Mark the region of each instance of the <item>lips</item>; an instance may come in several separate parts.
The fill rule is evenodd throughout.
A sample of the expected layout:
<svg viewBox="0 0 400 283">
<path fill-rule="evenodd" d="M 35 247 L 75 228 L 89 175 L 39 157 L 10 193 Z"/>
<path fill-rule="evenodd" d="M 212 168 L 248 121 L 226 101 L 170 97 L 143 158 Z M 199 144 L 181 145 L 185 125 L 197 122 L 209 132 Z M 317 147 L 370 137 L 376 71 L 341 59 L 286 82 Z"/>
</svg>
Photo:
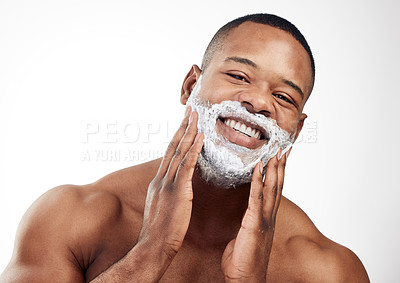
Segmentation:
<svg viewBox="0 0 400 283">
<path fill-rule="evenodd" d="M 221 117 L 217 119 L 217 132 L 222 135 L 231 142 L 241 146 L 253 149 L 257 148 L 265 144 L 269 140 L 266 134 L 264 134 L 265 131 L 261 127 L 252 124 L 239 118 L 229 117 L 223 118 Z"/>
</svg>

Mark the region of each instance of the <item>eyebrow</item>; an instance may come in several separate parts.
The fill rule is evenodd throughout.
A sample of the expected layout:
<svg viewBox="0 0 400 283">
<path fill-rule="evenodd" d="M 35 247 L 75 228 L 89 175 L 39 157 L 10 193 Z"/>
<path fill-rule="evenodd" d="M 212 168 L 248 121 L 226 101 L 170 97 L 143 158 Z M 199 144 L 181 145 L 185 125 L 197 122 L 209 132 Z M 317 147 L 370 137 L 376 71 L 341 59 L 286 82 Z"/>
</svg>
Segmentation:
<svg viewBox="0 0 400 283">
<path fill-rule="evenodd" d="M 304 93 L 299 86 L 294 83 L 293 82 L 289 80 L 284 79 L 281 81 L 287 85 L 293 88 L 294 89 L 301 95 L 302 99 L 304 99 Z"/>
<path fill-rule="evenodd" d="M 228 57 L 223 61 L 227 62 L 232 61 L 250 66 L 257 69 L 258 67 L 258 65 L 254 62 L 246 58 L 234 56 L 230 57 Z M 301 96 L 303 100 L 305 96 L 303 91 L 302 90 L 298 85 L 291 81 L 290 80 L 282 79 L 282 82 L 296 90 Z"/>
<path fill-rule="evenodd" d="M 225 62 L 232 61 L 243 64 L 250 66 L 254 68 L 258 68 L 257 64 L 254 62 L 248 59 L 240 57 L 232 56 L 234 57 L 228 57 L 224 60 Z"/>
</svg>

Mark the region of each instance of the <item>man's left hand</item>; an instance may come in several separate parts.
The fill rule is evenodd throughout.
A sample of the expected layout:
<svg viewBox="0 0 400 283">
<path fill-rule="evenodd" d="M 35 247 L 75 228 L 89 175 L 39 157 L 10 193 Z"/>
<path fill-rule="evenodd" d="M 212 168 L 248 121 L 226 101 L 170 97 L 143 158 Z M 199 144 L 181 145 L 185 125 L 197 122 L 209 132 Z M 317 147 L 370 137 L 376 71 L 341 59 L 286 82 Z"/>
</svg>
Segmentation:
<svg viewBox="0 0 400 283">
<path fill-rule="evenodd" d="M 280 201 L 283 186 L 284 176 L 284 172 L 287 158 L 290 151 L 285 154 L 279 159 L 278 158 L 281 154 L 281 149 L 277 155 L 268 162 L 266 170 L 264 183 L 262 174 L 263 166 L 261 161 L 255 166 L 252 177 L 248 207 L 242 220 L 241 227 L 236 238 L 229 242 L 223 254 L 221 264 L 222 270 L 224 274 L 226 282 L 234 281 L 239 282 L 266 282 L 266 273 L 273 240 L 276 216 Z"/>
</svg>

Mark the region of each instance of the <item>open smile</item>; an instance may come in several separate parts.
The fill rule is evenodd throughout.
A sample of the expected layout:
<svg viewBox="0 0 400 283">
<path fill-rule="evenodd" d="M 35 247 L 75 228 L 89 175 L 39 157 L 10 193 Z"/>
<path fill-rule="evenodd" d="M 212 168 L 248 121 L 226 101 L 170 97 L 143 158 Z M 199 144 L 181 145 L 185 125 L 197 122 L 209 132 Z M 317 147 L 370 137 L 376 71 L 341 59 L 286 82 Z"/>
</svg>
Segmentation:
<svg viewBox="0 0 400 283">
<path fill-rule="evenodd" d="M 268 142 L 269 138 L 265 130 L 259 126 L 251 123 L 242 119 L 235 117 L 219 117 L 217 120 L 217 132 L 222 135 L 231 142 L 236 144 L 242 146 L 252 149 L 258 148 Z"/>
</svg>

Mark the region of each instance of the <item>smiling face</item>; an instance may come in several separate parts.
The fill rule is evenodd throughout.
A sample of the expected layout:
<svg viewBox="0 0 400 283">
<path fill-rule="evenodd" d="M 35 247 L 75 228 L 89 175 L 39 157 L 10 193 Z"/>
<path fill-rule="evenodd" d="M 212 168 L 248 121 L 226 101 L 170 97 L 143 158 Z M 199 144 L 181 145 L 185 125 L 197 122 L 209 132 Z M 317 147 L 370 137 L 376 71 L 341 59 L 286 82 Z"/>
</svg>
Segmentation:
<svg viewBox="0 0 400 283">
<path fill-rule="evenodd" d="M 252 150 L 257 150 L 269 143 L 271 134 L 260 121 L 253 117 L 265 117 L 276 122 L 280 129 L 284 130 L 292 137 L 291 141 L 297 138 L 306 117 L 302 112 L 306 100 L 312 88 L 312 72 L 310 58 L 300 43 L 288 33 L 279 29 L 267 25 L 250 22 L 245 22 L 229 32 L 203 72 L 195 65 L 191 70 L 185 80 L 182 90 L 182 103 L 186 103 L 201 75 L 201 89 L 198 89 L 196 94 L 202 102 L 206 102 L 210 105 L 219 105 L 227 101 L 232 101 L 254 115 L 244 116 L 237 115 L 233 112 L 227 113 L 223 111 L 216 117 L 214 123 L 215 131 L 231 143 L 240 147 Z"/>
</svg>

